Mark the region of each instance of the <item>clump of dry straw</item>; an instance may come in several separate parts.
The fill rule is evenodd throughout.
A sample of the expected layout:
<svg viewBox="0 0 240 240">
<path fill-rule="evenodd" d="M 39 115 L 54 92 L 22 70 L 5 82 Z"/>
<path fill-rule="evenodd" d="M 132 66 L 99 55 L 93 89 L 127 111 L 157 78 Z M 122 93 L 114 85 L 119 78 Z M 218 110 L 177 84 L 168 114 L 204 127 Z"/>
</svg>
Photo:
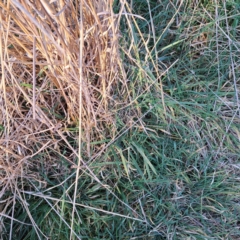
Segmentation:
<svg viewBox="0 0 240 240">
<path fill-rule="evenodd" d="M 25 177 L 40 180 L 36 173 L 32 174 L 38 163 L 43 161 L 47 172 L 53 165 L 56 169 L 59 154 L 63 154 L 63 149 L 67 149 L 64 158 L 68 160 L 71 166 L 75 166 L 77 157 L 81 148 L 81 155 L 89 158 L 102 149 L 105 145 L 91 145 L 91 141 L 99 141 L 107 137 L 113 137 L 116 131 L 115 126 L 114 112 L 118 104 L 117 97 L 123 91 L 125 84 L 118 52 L 118 36 L 117 25 L 118 17 L 112 12 L 112 0 L 90 0 L 80 1 L 60 0 L 52 2 L 45 0 L 5 0 L 0 2 L 0 28 L 1 33 L 0 42 L 1 79 L 0 92 L 0 181 L 1 197 L 7 189 L 16 190 L 16 179 Z M 69 139 L 76 142 L 76 145 L 69 143 Z M 76 147 L 80 141 L 82 148 Z"/>
</svg>

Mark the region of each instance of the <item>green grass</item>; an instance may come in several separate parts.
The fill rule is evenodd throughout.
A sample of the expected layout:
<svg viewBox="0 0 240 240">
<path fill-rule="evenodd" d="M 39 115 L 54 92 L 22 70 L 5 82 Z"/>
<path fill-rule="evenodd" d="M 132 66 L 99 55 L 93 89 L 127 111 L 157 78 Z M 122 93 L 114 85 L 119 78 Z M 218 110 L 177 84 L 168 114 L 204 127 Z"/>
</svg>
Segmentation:
<svg viewBox="0 0 240 240">
<path fill-rule="evenodd" d="M 122 47 L 121 54 L 128 79 L 128 89 L 131 103 L 116 112 L 116 123 L 119 133 L 114 141 L 106 139 L 107 148 L 104 153 L 92 160 L 89 164 L 92 173 L 83 168 L 80 172 L 76 202 L 76 212 L 73 227 L 75 239 L 240 239 L 240 208 L 239 201 L 240 195 L 239 174 L 240 102 L 238 101 L 240 88 L 239 81 L 240 1 L 227 1 L 226 5 L 221 1 L 184 1 L 180 7 L 180 1 L 132 0 L 132 12 L 142 18 L 128 16 L 129 26 L 125 15 L 120 26 L 122 36 L 121 41 Z M 72 213 L 75 177 L 66 159 L 68 152 L 67 147 L 61 146 L 61 154 L 53 151 L 51 157 L 60 161 L 59 165 L 47 171 L 43 163 L 36 171 L 45 182 L 42 186 L 37 187 L 33 180 L 31 189 L 24 186 L 24 181 L 20 182 L 18 188 L 22 190 L 15 199 L 15 208 L 9 208 L 8 215 L 19 221 L 11 221 L 11 218 L 4 218 L 4 227 L 2 231 L 2 239 L 9 239 L 11 233 L 13 239 L 69 239 Z M 206 42 L 196 41 L 205 32 L 208 37 Z M 115 1 L 115 13 L 120 9 L 120 1 Z M 37 225 L 33 228 L 31 217 Z M 26 202 L 24 207 L 19 195 Z M 37 155 L 40 161 L 43 156 Z M 126 98 L 127 94 L 119 97 Z"/>
</svg>

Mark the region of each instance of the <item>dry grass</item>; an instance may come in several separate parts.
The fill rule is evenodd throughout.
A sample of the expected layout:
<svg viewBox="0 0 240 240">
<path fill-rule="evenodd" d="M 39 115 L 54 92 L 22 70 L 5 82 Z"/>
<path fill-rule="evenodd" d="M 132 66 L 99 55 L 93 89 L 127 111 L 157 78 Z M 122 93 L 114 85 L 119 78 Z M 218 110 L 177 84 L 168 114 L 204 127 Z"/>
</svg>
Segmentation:
<svg viewBox="0 0 240 240">
<path fill-rule="evenodd" d="M 81 154 L 89 158 L 99 151 L 99 146 L 90 146 L 91 141 L 99 141 L 107 137 L 112 137 L 116 134 L 114 112 L 118 104 L 116 96 L 122 93 L 125 85 L 125 80 L 119 70 L 123 68 L 119 59 L 117 18 L 112 11 L 112 1 L 103 0 L 99 1 L 84 1 L 82 7 L 82 15 L 80 15 L 80 1 L 57 1 L 51 4 L 49 8 L 40 1 L 15 0 L 0 2 L 1 12 L 1 86 L 0 91 L 1 107 L 0 124 L 5 129 L 1 133 L 0 155 L 1 159 L 1 197 L 9 187 L 13 192 L 16 177 L 31 177 L 30 170 L 35 162 L 31 161 L 38 153 L 43 153 L 48 161 L 46 166 L 50 167 L 56 164 L 54 157 L 47 154 L 58 151 L 64 145 L 68 146 L 68 160 L 72 166 L 76 166 L 75 160 L 79 153 L 66 139 L 70 137 L 82 142 Z M 106 126 L 112 126 L 112 131 L 106 131 Z M 76 130 L 76 134 L 70 133 L 69 128 Z M 80 140 L 77 133 L 81 133 Z"/>
</svg>

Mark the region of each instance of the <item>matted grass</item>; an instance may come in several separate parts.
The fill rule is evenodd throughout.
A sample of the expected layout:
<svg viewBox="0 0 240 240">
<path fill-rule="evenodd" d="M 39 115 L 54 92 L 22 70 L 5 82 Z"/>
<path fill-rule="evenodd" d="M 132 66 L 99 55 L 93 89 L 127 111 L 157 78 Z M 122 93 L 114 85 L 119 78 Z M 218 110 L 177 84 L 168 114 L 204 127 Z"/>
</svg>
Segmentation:
<svg viewBox="0 0 240 240">
<path fill-rule="evenodd" d="M 152 1 L 148 0 L 116 1 L 104 0 L 68 1 L 60 0 L 48 5 L 46 1 L 13 0 L 0 2 L 1 51 L 0 120 L 0 239 L 240 239 L 239 170 L 240 109 L 239 94 L 239 31 L 240 1 Z"/>
</svg>

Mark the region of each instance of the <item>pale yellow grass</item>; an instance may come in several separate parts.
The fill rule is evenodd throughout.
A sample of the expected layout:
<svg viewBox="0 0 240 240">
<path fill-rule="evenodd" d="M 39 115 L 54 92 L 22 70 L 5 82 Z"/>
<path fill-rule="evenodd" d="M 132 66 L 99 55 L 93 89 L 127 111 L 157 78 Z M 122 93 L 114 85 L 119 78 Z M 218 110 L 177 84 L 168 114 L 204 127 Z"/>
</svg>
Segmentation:
<svg viewBox="0 0 240 240">
<path fill-rule="evenodd" d="M 107 0 L 91 1 L 68 1 L 60 0 L 50 4 L 45 1 L 9 0 L 0 2 L 0 25 L 1 29 L 0 46 L 1 75 L 0 94 L 0 122 L 1 126 L 0 139 L 0 198 L 7 190 L 16 191 L 16 184 L 15 180 L 21 177 L 35 180 L 42 184 L 40 176 L 34 172 L 37 168 L 36 164 L 45 164 L 46 172 L 53 167 L 58 167 L 57 156 L 61 156 L 68 161 L 71 166 L 76 168 L 81 155 L 89 159 L 103 148 L 104 144 L 91 145 L 92 141 L 100 141 L 106 137 L 113 138 L 116 132 L 115 115 L 116 108 L 121 106 L 117 100 L 125 88 L 126 82 L 119 56 L 118 36 L 118 16 L 112 12 L 112 1 Z M 77 142 L 75 147 L 68 139 Z M 67 154 L 62 155 L 63 149 L 67 149 Z M 74 129 L 74 134 L 69 129 Z M 81 143 L 79 148 L 77 143 Z"/>
</svg>

